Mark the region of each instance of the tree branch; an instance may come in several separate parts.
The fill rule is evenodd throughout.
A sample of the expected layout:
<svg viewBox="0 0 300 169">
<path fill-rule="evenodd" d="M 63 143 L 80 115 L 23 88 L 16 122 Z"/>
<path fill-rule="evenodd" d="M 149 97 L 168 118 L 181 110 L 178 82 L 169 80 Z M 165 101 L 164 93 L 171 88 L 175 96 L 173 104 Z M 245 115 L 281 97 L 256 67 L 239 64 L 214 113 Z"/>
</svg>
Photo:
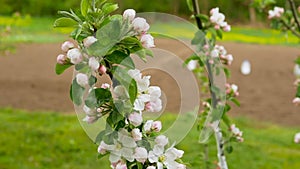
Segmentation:
<svg viewBox="0 0 300 169">
<path fill-rule="evenodd" d="M 280 20 L 281 22 L 282 23 L 283 23 L 285 27 L 289 30 L 296 36 L 299 38 L 300 38 L 300 33 L 298 32 L 285 22 L 284 20 Z"/>
<path fill-rule="evenodd" d="M 198 16 L 200 13 L 199 5 L 198 4 L 198 0 L 193 0 L 194 15 L 197 23 L 197 25 L 200 30 L 204 29 L 203 28 L 202 22 L 199 16 Z"/>
<path fill-rule="evenodd" d="M 293 15 L 294 18 L 297 26 L 298 28 L 299 33 L 300 31 L 300 23 L 298 17 L 296 6 L 294 0 L 288 0 L 291 7 L 291 8 Z"/>
</svg>

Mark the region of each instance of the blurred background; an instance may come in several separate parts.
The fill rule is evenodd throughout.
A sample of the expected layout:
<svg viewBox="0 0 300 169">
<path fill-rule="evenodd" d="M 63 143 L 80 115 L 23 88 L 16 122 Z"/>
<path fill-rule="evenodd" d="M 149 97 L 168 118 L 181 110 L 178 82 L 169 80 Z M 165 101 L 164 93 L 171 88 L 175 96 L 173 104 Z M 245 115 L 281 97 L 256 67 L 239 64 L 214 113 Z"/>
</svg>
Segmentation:
<svg viewBox="0 0 300 169">
<path fill-rule="evenodd" d="M 54 69 L 57 55 L 61 53 L 60 46 L 65 40 L 70 40 L 68 35 L 73 29 L 53 29 L 53 23 L 58 16 L 56 11 L 73 9 L 77 11 L 80 5 L 80 0 L 0 0 L 0 126 L 0 169 L 45 169 L 54 168 L 71 169 L 109 168 L 108 158 L 97 160 L 97 147 L 86 135 L 80 125 L 69 97 L 69 88 L 73 73 L 70 69 L 60 76 L 55 75 Z M 234 152 L 226 155 L 231 169 L 300 169 L 300 145 L 293 142 L 294 134 L 300 131 L 300 109 L 291 103 L 296 90 L 293 84 L 295 78 L 293 74 L 294 61 L 300 53 L 299 39 L 289 34 L 270 29 L 266 11 L 260 11 L 253 8 L 253 0 L 199 0 L 201 12 L 207 15 L 212 7 L 220 7 L 220 11 L 226 15 L 226 20 L 232 25 L 232 31 L 224 34 L 220 44 L 225 46 L 229 53 L 233 54 L 235 59 L 231 68 L 232 78 L 227 81 L 239 85 L 241 107 L 233 106 L 230 116 L 240 129 L 244 131 L 245 143 L 234 144 Z M 120 13 L 128 8 L 132 8 L 139 12 L 163 12 L 176 15 L 193 22 L 185 0 L 116 0 L 121 8 L 116 13 Z M 152 75 L 152 83 L 160 86 L 167 96 L 168 101 L 164 116 L 160 117 L 166 129 L 172 124 L 176 117 L 180 101 L 178 89 L 172 77 L 158 71 L 149 71 Z M 185 150 L 186 154 L 184 160 L 190 163 L 193 168 L 203 168 L 203 146 L 197 143 L 198 132 L 195 126 L 185 140 L 178 145 L 180 149 Z M 192 38 L 195 34 L 185 25 L 180 23 L 166 22 L 150 26 L 152 31 L 164 29 L 185 38 Z M 181 58 L 186 58 L 191 52 L 175 41 L 164 39 L 156 39 L 156 46 L 173 52 Z M 240 73 L 240 66 L 244 60 L 249 60 L 252 65 L 252 73 L 246 77 Z M 216 152 L 212 151 L 209 155 L 211 159 L 211 168 L 216 168 Z M 279 6 L 287 7 L 287 0 L 277 0 Z M 209 145 L 213 151 L 215 144 L 212 139 Z M 295 0 L 296 4 L 300 5 L 300 0 Z"/>
</svg>

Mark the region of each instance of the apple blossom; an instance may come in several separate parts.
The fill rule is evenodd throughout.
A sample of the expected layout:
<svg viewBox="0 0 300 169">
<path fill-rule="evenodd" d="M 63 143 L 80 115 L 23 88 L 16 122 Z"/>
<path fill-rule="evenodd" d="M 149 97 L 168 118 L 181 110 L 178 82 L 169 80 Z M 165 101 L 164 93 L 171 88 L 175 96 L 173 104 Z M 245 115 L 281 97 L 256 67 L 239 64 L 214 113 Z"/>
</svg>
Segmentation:
<svg viewBox="0 0 300 169">
<path fill-rule="evenodd" d="M 127 169 L 127 166 L 125 162 L 120 162 L 116 165 L 115 169 Z"/>
<path fill-rule="evenodd" d="M 76 76 L 76 80 L 77 82 L 80 86 L 85 87 L 87 84 L 88 86 L 88 76 L 87 75 L 82 73 L 78 73 Z"/>
<path fill-rule="evenodd" d="M 146 149 L 142 147 L 137 147 L 135 150 L 134 158 L 139 162 L 144 163 L 146 162 L 144 161 L 146 161 L 148 157 L 148 153 Z"/>
<path fill-rule="evenodd" d="M 210 21 L 216 25 L 218 27 L 214 27 L 218 29 L 221 27 L 225 27 L 228 26 L 227 22 L 225 22 L 225 16 L 224 14 L 219 12 L 219 8 L 215 8 L 211 10 L 211 14 Z"/>
<path fill-rule="evenodd" d="M 300 133 L 296 133 L 298 134 L 295 134 L 294 141 L 296 143 L 300 143 Z"/>
<path fill-rule="evenodd" d="M 152 123 L 152 127 L 151 127 L 153 131 L 158 132 L 160 132 L 162 128 L 162 125 L 160 121 L 155 121 Z"/>
<path fill-rule="evenodd" d="M 86 38 L 83 40 L 84 47 L 85 46 L 87 48 L 91 46 L 93 44 L 98 41 L 94 36 L 90 36 Z"/>
<path fill-rule="evenodd" d="M 135 31 L 139 33 L 144 33 L 148 31 L 150 27 L 146 20 L 146 19 L 138 17 L 134 19 L 132 23 L 133 26 Z"/>
<path fill-rule="evenodd" d="M 144 125 L 143 127 L 144 131 L 148 133 L 151 132 L 152 124 L 153 124 L 153 120 L 147 120 Z"/>
<path fill-rule="evenodd" d="M 128 118 L 131 124 L 135 126 L 136 127 L 140 125 L 141 125 L 142 121 L 143 123 L 143 119 L 141 115 L 141 114 L 134 112 L 135 113 L 131 113 Z"/>
<path fill-rule="evenodd" d="M 100 64 L 95 57 L 91 57 L 90 59 L 89 57 L 89 63 L 88 63 L 90 68 L 94 71 L 98 70 L 100 66 Z"/>
<path fill-rule="evenodd" d="M 141 134 L 140 129 L 136 128 L 132 130 L 131 133 L 132 137 L 135 141 L 139 141 L 142 140 L 142 132 Z"/>
<path fill-rule="evenodd" d="M 295 76 L 300 77 L 300 67 L 297 63 L 294 68 L 294 72 Z"/>
<path fill-rule="evenodd" d="M 227 26 L 223 27 L 223 30 L 226 32 L 230 32 L 231 30 L 231 26 L 229 25 L 225 25 Z"/>
<path fill-rule="evenodd" d="M 71 49 L 75 47 L 74 43 L 73 43 L 69 41 L 66 41 L 62 44 L 61 49 L 62 51 L 67 52 Z"/>
<path fill-rule="evenodd" d="M 67 59 L 65 55 L 61 54 L 57 56 L 57 63 L 62 65 L 65 64 L 66 60 Z"/>
<path fill-rule="evenodd" d="M 300 98 L 298 97 L 297 97 L 293 99 L 293 104 L 298 105 L 296 106 L 300 105 Z"/>
<path fill-rule="evenodd" d="M 149 166 L 145 169 L 156 169 L 156 167 L 154 166 Z"/>
<path fill-rule="evenodd" d="M 100 65 L 99 69 L 98 70 L 100 75 L 102 75 L 106 73 L 107 69 L 104 65 Z"/>
<path fill-rule="evenodd" d="M 136 11 L 133 9 L 128 9 L 124 11 L 123 16 L 124 19 L 128 19 L 129 21 L 133 21 L 133 19 L 134 19 L 136 15 Z"/>
<path fill-rule="evenodd" d="M 105 89 L 109 89 L 110 87 L 111 86 L 107 83 L 103 83 L 101 86 L 101 88 Z"/>
<path fill-rule="evenodd" d="M 70 60 L 72 64 L 77 64 L 81 62 L 82 60 L 82 56 L 81 51 L 77 48 L 72 48 L 74 49 L 70 49 L 67 53 L 67 56 Z"/>
<path fill-rule="evenodd" d="M 155 142 L 157 145 L 166 146 L 169 142 L 168 138 L 167 137 L 163 135 L 160 135 L 155 138 Z"/>
<path fill-rule="evenodd" d="M 274 7 L 274 9 L 273 10 L 269 10 L 268 13 L 269 14 L 268 18 L 271 19 L 276 18 L 280 18 L 284 12 L 284 8 L 278 7 Z"/>
<path fill-rule="evenodd" d="M 140 40 L 142 44 L 145 48 L 151 48 L 155 47 L 154 43 L 154 39 L 153 36 L 152 36 L 149 34 L 144 34 L 141 36 L 141 40 Z"/>
<path fill-rule="evenodd" d="M 189 61 L 187 65 L 187 69 L 191 71 L 195 70 L 197 67 L 198 62 L 196 60 L 192 60 L 190 61 Z"/>
</svg>

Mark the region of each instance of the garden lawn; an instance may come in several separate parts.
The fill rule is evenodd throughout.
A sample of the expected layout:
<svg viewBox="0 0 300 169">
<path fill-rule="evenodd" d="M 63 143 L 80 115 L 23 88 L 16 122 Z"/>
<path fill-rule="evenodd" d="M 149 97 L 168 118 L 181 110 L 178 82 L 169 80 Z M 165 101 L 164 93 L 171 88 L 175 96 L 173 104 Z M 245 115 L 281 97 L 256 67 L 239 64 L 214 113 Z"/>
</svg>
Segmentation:
<svg viewBox="0 0 300 169">
<path fill-rule="evenodd" d="M 0 28 L 5 29 L 6 26 L 10 25 L 11 29 L 10 33 L 5 36 L 2 36 L 0 40 L 4 43 L 22 43 L 26 42 L 39 43 L 51 43 L 60 42 L 64 41 L 72 30 L 72 28 L 58 28 L 54 29 L 53 24 L 56 18 L 50 18 L 44 17 L 40 18 L 22 17 L 17 19 L 9 17 L 0 16 Z M 239 27 L 233 26 L 231 32 L 224 33 L 223 41 L 228 42 L 234 42 L 249 43 L 258 44 L 281 45 L 285 45 L 294 46 L 299 45 L 299 40 L 295 37 L 290 34 L 285 34 L 278 31 L 267 29 L 249 28 Z M 151 32 L 168 32 L 173 35 L 173 34 L 177 35 L 177 38 L 188 38 L 190 39 L 194 37 L 194 30 L 185 24 L 180 23 L 176 22 L 164 22 L 162 23 L 156 22 L 156 24 L 151 24 Z"/>
<path fill-rule="evenodd" d="M 30 112 L 6 108 L 0 108 L 0 117 L 1 121 L 0 126 L 0 169 L 32 169 L 36 168 L 41 169 L 71 169 L 90 169 L 94 168 L 109 169 L 107 157 L 100 160 L 96 160 L 97 152 L 97 146 L 86 136 L 79 123 L 75 114 L 63 114 L 52 112 Z M 293 169 L 300 168 L 300 145 L 294 144 L 293 139 L 294 134 L 300 131 L 300 129 L 294 129 L 258 122 L 250 119 L 240 118 L 236 118 L 235 121 L 240 128 L 244 131 L 245 142 L 234 146 L 234 153 L 227 155 L 229 167 L 233 169 Z M 203 146 L 197 143 L 198 132 L 195 127 L 185 139 L 178 147 L 186 151 L 184 160 L 191 163 L 195 169 L 199 169 L 202 164 L 200 159 Z M 176 115 L 172 114 L 163 115 L 163 123 L 165 128 L 169 125 L 176 119 Z M 210 158 L 215 159 L 215 152 L 211 152 Z M 209 146 L 214 149 L 213 142 Z"/>
</svg>

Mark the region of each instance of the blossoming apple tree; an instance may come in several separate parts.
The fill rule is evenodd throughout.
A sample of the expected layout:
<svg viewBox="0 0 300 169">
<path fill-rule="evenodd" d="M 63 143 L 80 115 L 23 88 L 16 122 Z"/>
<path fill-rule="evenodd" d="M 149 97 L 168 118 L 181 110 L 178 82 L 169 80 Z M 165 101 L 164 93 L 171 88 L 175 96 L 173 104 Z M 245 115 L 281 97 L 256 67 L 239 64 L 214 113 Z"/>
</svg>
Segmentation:
<svg viewBox="0 0 300 169">
<path fill-rule="evenodd" d="M 105 130 L 99 132 L 96 141 L 99 146 L 98 148 L 99 158 L 108 155 L 112 168 L 120 169 L 133 168 L 140 169 L 144 168 L 148 169 L 163 168 L 173 169 L 178 168 L 186 168 L 180 158 L 183 156 L 184 152 L 175 148 L 174 144 L 170 144 L 167 137 L 158 133 L 162 128 L 162 122 L 150 120 L 146 121 L 143 120 L 143 113 L 148 112 L 156 112 L 162 110 L 161 91 L 158 86 L 150 86 L 150 76 L 143 76 L 139 70 L 135 69 L 135 65 L 130 54 L 137 54 L 142 60 L 146 61 L 146 57 L 152 55 L 150 48 L 155 47 L 154 42 L 154 38 L 147 32 L 150 26 L 144 18 L 136 17 L 136 12 L 132 9 L 126 10 L 123 15 L 111 14 L 118 8 L 118 4 L 108 3 L 104 0 L 81 0 L 81 13 L 62 11 L 58 12 L 64 17 L 57 19 L 54 25 L 57 27 L 75 27 L 75 30 L 70 34 L 74 41 L 67 41 L 62 44 L 62 53 L 57 58 L 56 73 L 60 74 L 70 67 L 74 67 L 76 71 L 70 90 L 70 95 L 75 105 L 81 108 L 86 113 L 86 117 L 82 120 L 90 124 L 94 123 L 101 118 L 106 118 L 106 125 Z M 113 84 L 97 84 L 98 79 L 107 74 L 110 78 Z"/>
<path fill-rule="evenodd" d="M 218 157 L 218 166 L 222 169 L 228 169 L 224 150 L 226 149 L 229 154 L 233 151 L 232 142 L 243 142 L 242 131 L 229 121 L 230 119 L 227 114 L 231 108 L 229 103 L 223 100 L 233 101 L 232 102 L 239 106 L 240 104 L 236 98 L 239 94 L 237 85 L 233 84 L 218 84 L 216 80 L 224 71 L 226 78 L 230 78 L 230 72 L 227 66 L 231 65 L 233 61 L 233 56 L 227 53 L 227 51 L 223 46 L 216 44 L 218 38 L 222 40 L 222 32 L 228 32 L 231 30 L 231 26 L 225 21 L 225 15 L 219 11 L 219 8 L 213 8 L 210 12 L 210 16 L 200 14 L 198 2 L 197 0 L 188 0 L 187 2 L 190 9 L 193 13 L 193 17 L 196 21 L 199 29 L 191 43 L 196 46 L 197 52 L 185 61 L 189 69 L 195 72 L 197 76 L 201 79 L 204 84 L 208 84 L 207 89 L 203 92 L 210 92 L 210 97 L 202 100 L 204 108 L 201 114 L 200 113 L 199 129 L 202 130 L 200 137 L 200 142 L 204 143 L 204 160 L 206 161 L 205 168 L 210 168 L 207 152 L 207 140 L 209 136 L 207 134 L 211 129 L 214 134 L 217 145 Z M 222 119 L 226 127 L 221 127 L 218 119 Z M 205 75 L 205 70 L 207 71 L 207 75 Z M 225 88 L 225 92 L 221 91 Z M 202 134 L 204 130 L 206 133 Z"/>
</svg>

